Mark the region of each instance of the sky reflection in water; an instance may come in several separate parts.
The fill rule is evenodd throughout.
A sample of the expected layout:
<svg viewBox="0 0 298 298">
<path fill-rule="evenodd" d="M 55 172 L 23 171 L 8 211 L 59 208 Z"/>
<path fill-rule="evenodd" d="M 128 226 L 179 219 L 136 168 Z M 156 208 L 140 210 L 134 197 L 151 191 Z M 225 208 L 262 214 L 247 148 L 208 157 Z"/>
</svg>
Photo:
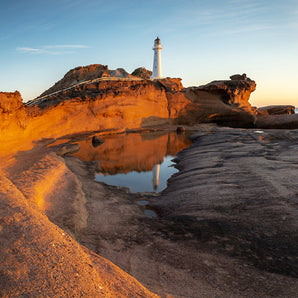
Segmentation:
<svg viewBox="0 0 298 298">
<path fill-rule="evenodd" d="M 96 174 L 95 180 L 98 181 L 103 182 L 110 185 L 119 186 L 129 187 L 130 191 L 134 193 L 139 192 L 155 192 L 157 193 L 163 190 L 167 187 L 167 181 L 172 175 L 178 171 L 177 169 L 172 166 L 173 164 L 172 160 L 174 156 L 166 156 L 163 161 L 160 165 L 159 176 L 159 180 L 154 174 L 154 170 L 150 171 L 139 172 L 133 171 L 126 174 L 104 175 L 100 173 Z"/>
</svg>

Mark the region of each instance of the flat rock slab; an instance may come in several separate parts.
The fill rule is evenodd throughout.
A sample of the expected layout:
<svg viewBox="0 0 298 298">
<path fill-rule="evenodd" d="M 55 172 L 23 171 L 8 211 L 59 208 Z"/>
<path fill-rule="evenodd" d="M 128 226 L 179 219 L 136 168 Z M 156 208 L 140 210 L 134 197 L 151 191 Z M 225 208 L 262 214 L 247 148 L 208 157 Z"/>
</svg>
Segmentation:
<svg viewBox="0 0 298 298">
<path fill-rule="evenodd" d="M 199 125 L 194 136 L 194 144 L 177 155 L 177 166 L 180 171 L 171 178 L 167 189 L 159 195 L 141 194 L 130 194 L 126 188 L 115 187 L 94 181 L 96 162 L 84 162 L 75 157 L 67 156 L 63 158 L 54 158 L 59 165 L 52 164 L 59 182 L 52 192 L 44 198 L 47 207 L 44 212 L 48 219 L 68 233 L 77 241 L 97 254 L 111 261 L 135 278 L 153 292 L 166 297 L 296 297 L 298 292 L 298 200 L 298 187 L 297 183 L 298 171 L 298 130 L 269 130 L 220 128 L 215 125 Z M 43 180 L 47 186 L 53 182 L 53 174 L 37 176 L 36 171 L 43 171 L 49 168 L 44 161 L 32 166 L 30 157 L 35 160 L 40 153 L 35 151 L 20 153 L 17 159 L 22 161 L 9 171 L 10 177 L 17 187 L 24 188 L 25 174 L 35 173 L 37 187 Z M 154 209 L 159 216 L 154 219 L 144 216 L 144 206 L 137 205 L 137 201 L 147 201 L 149 207 Z M 61 176 L 57 176 L 57 168 L 61 169 Z M 54 150 L 53 146 L 42 150 Z"/>
<path fill-rule="evenodd" d="M 286 115 L 258 115 L 256 118 L 255 126 L 258 128 L 269 129 L 298 129 L 298 114 L 290 114 Z"/>
<path fill-rule="evenodd" d="M 298 289 L 298 234 L 298 130 L 275 131 L 271 130 L 261 131 L 253 130 L 214 128 L 199 132 L 193 136 L 195 142 L 191 147 L 180 152 L 176 160 L 180 172 L 171 177 L 168 187 L 154 205 L 159 211 L 162 219 L 172 221 L 172 238 L 181 239 L 187 235 L 197 241 L 197 266 L 199 278 L 206 260 L 209 271 L 202 279 L 211 278 L 214 287 L 238 296 L 256 295 L 293 297 Z"/>
<path fill-rule="evenodd" d="M 257 114 L 260 115 L 276 115 L 291 114 L 295 114 L 295 106 L 289 105 L 270 105 L 272 106 L 267 106 L 258 108 L 257 110 Z"/>
<path fill-rule="evenodd" d="M 181 170 L 170 179 L 168 188 L 158 196 L 151 197 L 147 194 L 131 194 L 120 189 L 91 181 L 93 167 L 70 157 L 66 159 L 67 166 L 78 177 L 87 201 L 85 206 L 88 214 L 87 226 L 76 234 L 76 239 L 91 250 L 108 259 L 132 275 L 152 291 L 164 297 L 168 294 L 177 297 L 294 297 L 298 291 L 298 237 L 296 232 L 298 227 L 297 195 L 298 157 L 296 153 L 298 148 L 298 131 L 268 131 L 221 128 L 209 125 L 201 125 L 194 137 L 194 144 L 177 155 L 177 167 Z M 159 216 L 155 219 L 146 218 L 136 200 L 146 200 Z"/>
</svg>

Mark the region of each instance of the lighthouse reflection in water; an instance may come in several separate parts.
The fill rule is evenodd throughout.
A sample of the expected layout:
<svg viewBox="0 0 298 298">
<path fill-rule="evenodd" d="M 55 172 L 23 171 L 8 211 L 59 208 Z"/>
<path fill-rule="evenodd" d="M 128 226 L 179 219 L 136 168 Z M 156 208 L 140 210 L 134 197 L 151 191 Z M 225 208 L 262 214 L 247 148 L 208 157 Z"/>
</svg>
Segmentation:
<svg viewBox="0 0 298 298">
<path fill-rule="evenodd" d="M 104 144 L 94 148 L 89 140 L 80 141 L 80 152 L 73 154 L 86 161 L 97 161 L 97 167 L 95 180 L 106 183 L 108 185 L 128 187 L 131 193 L 144 192 L 154 192 L 158 193 L 167 187 L 167 181 L 177 170 L 173 165 L 172 159 L 175 157 L 176 153 L 191 145 L 191 142 L 186 135 L 179 135 L 175 132 L 152 132 L 148 133 L 134 133 L 117 135 L 103 136 Z"/>
<path fill-rule="evenodd" d="M 161 164 L 157 164 L 154 166 L 152 171 L 144 171 L 142 172 L 132 171 L 126 174 L 122 174 L 108 175 L 104 176 L 101 172 L 96 174 L 96 181 L 103 182 L 110 185 L 128 187 L 132 193 L 143 192 L 155 192 L 157 193 L 163 190 L 167 187 L 167 181 L 173 174 L 177 172 L 177 169 L 173 167 L 173 161 L 172 163 L 173 156 L 166 156 Z"/>
</svg>

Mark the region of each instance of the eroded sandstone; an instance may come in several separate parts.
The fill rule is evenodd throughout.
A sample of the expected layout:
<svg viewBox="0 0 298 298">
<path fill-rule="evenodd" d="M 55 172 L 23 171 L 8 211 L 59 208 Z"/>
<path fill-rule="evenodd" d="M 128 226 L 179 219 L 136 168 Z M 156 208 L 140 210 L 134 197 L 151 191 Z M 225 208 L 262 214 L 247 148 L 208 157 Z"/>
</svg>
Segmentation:
<svg viewBox="0 0 298 298">
<path fill-rule="evenodd" d="M 45 206 L 40 202 L 51 195 L 53 191 L 64 193 L 70 187 L 76 186 L 78 192 L 80 190 L 80 184 L 77 179 L 66 167 L 63 161 L 56 156 L 52 155 L 44 158 L 22 173 L 23 179 L 12 173 L 9 180 L 5 174 L 1 172 L 0 187 L 0 213 L 1 219 L 0 242 L 0 259 L 1 263 L 0 290 L 1 297 L 17 297 L 26 296 L 30 297 L 47 296 L 53 297 L 58 296 L 115 297 L 157 297 L 146 289 L 134 279 L 107 260 L 91 252 L 77 243 L 69 234 L 52 223 L 42 211 Z M 72 201 L 68 209 L 78 212 L 84 205 L 79 206 Z M 81 190 L 81 196 L 79 192 L 75 199 L 85 198 Z M 60 185 L 55 182 L 55 178 L 63 180 Z M 84 218 L 80 216 L 79 223 Z M 49 170 L 53 174 L 49 176 Z"/>
<path fill-rule="evenodd" d="M 180 172 L 172 176 L 167 190 L 158 195 L 129 194 L 126 189 L 108 186 L 92 180 L 97 163 L 84 162 L 73 157 L 65 157 L 65 163 L 69 174 L 68 184 L 63 185 L 47 198 L 50 208 L 46 210 L 48 216 L 56 224 L 69 232 L 79 242 L 94 252 L 108 259 L 135 277 L 145 286 L 162 296 L 170 295 L 177 297 L 217 296 L 222 297 L 294 297 L 298 289 L 297 244 L 297 208 L 296 204 L 297 188 L 297 162 L 295 153 L 297 149 L 297 131 L 267 131 L 221 128 L 214 125 L 203 125 L 197 128 L 197 134 L 193 137 L 195 144 L 179 153 L 176 160 Z M 160 216 L 154 220 L 145 217 L 140 206 L 136 205 L 135 200 L 147 200 Z M 69 192 L 75 189 L 70 181 L 80 181 L 77 196 L 69 196 Z M 17 176 L 10 170 L 10 178 L 18 185 Z M 87 217 L 75 215 L 80 214 L 88 214 L 88 220 L 78 221 Z M 73 214 L 68 222 L 63 214 Z M 46 150 L 54 150 L 53 146 Z"/>
<path fill-rule="evenodd" d="M 122 68 L 115 71 L 108 70 L 107 66 L 97 65 L 91 65 L 84 67 L 79 67 L 67 73 L 64 78 L 55 84 L 51 92 L 55 90 L 55 94 L 49 94 L 33 101 L 23 104 L 19 94 L 2 93 L 1 98 L 2 109 L 0 115 L 1 120 L 0 127 L 1 133 L 0 138 L 2 150 L 0 158 L 10 152 L 11 156 L 18 150 L 27 150 L 32 148 L 32 141 L 44 138 L 55 138 L 70 134 L 86 132 L 115 130 L 136 129 L 162 125 L 167 123 L 184 124 L 193 124 L 205 122 L 211 122 L 238 127 L 251 127 L 254 122 L 254 113 L 250 108 L 248 101 L 249 94 L 255 89 L 255 82 L 247 78 L 227 81 L 214 82 L 201 87 L 183 88 L 180 79 L 168 78 L 151 81 L 127 76 Z M 73 80 L 78 81 L 83 80 L 82 84 L 72 85 Z M 95 81 L 85 81 L 86 79 L 96 77 Z"/>
</svg>

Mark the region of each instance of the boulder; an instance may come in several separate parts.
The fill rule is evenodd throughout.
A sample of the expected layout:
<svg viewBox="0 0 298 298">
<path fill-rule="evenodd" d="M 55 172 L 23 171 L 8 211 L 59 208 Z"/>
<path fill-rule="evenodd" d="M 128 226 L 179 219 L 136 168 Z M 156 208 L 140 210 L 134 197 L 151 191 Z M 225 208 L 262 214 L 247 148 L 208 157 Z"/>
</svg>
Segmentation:
<svg viewBox="0 0 298 298">
<path fill-rule="evenodd" d="M 185 131 L 185 127 L 181 126 L 178 126 L 176 130 L 177 134 L 183 134 Z"/>
<path fill-rule="evenodd" d="M 143 67 L 140 67 L 136 69 L 130 74 L 133 76 L 134 76 L 144 79 L 150 79 L 151 75 L 152 75 L 152 71 L 148 70 L 147 69 Z"/>
<path fill-rule="evenodd" d="M 184 88 L 181 82 L 181 78 L 170 78 L 168 77 L 166 78 L 154 80 L 157 82 L 167 90 L 165 91 L 172 92 L 180 91 Z"/>
<path fill-rule="evenodd" d="M 13 113 L 17 110 L 21 108 L 23 105 L 21 96 L 19 92 L 17 91 L 13 92 L 0 92 L 0 110 L 5 113 Z"/>
<path fill-rule="evenodd" d="M 278 115 L 291 114 L 295 114 L 295 106 L 289 105 L 270 105 L 272 106 L 267 106 L 258 108 L 257 111 L 257 115 Z"/>
<path fill-rule="evenodd" d="M 132 78 L 133 76 L 129 74 L 129 73 L 124 70 L 126 69 L 120 68 L 115 69 L 117 70 L 113 70 L 110 72 L 110 76 L 112 77 L 123 78 Z"/>
<path fill-rule="evenodd" d="M 230 79 L 233 80 L 246 80 L 247 78 L 246 74 L 241 74 L 243 75 L 237 74 L 230 76 Z"/>
<path fill-rule="evenodd" d="M 96 147 L 104 143 L 104 140 L 101 138 L 97 136 L 93 136 L 92 139 L 92 143 L 93 147 Z"/>
<path fill-rule="evenodd" d="M 23 134 L 23 129 L 26 127 L 28 119 L 27 114 L 27 106 L 22 103 L 22 99 L 20 93 L 17 91 L 13 92 L 0 92 L 0 127 L 1 135 L 4 136 L 4 133 L 9 133 L 7 134 L 12 136 L 17 137 L 18 133 Z"/>
</svg>

